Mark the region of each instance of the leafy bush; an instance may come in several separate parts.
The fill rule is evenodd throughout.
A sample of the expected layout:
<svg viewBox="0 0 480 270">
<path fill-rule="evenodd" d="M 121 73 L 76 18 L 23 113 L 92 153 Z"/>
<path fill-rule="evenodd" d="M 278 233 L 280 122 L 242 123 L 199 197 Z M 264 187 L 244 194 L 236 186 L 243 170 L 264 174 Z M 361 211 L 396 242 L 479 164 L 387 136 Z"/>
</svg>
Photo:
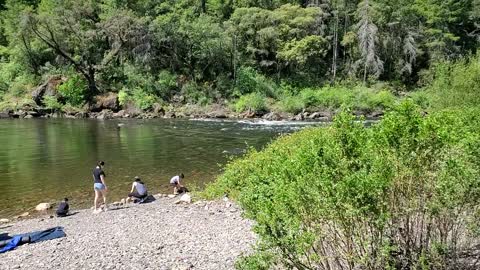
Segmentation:
<svg viewBox="0 0 480 270">
<path fill-rule="evenodd" d="M 59 91 L 65 99 L 66 102 L 74 106 L 81 106 L 85 101 L 86 96 L 87 92 L 87 82 L 82 78 L 78 75 L 72 75 L 65 83 L 61 84 L 58 88 Z"/>
<path fill-rule="evenodd" d="M 234 106 L 235 107 L 235 111 L 240 112 L 250 111 L 254 112 L 258 112 L 267 110 L 267 108 L 265 98 L 262 94 L 258 93 L 251 93 L 240 97 L 236 102 Z"/>
<path fill-rule="evenodd" d="M 133 94 L 132 98 L 135 103 L 135 105 L 139 108 L 143 110 L 148 110 L 152 108 L 157 99 L 154 95 L 146 93 L 146 92 L 139 88 L 135 88 L 133 92 Z"/>
<path fill-rule="evenodd" d="M 433 79 L 426 88 L 427 93 L 431 96 L 431 105 L 436 109 L 460 107 L 467 107 L 478 106 L 480 103 L 480 53 L 477 56 L 455 62 L 442 62 L 435 65 L 431 70 Z"/>
<path fill-rule="evenodd" d="M 126 89 L 121 89 L 123 90 L 119 91 L 118 96 L 119 104 L 122 106 L 126 105 L 132 98 L 131 97 Z"/>
<path fill-rule="evenodd" d="M 45 104 L 45 108 L 55 111 L 59 111 L 61 110 L 63 105 L 58 101 L 56 97 L 52 96 L 45 96 L 43 99 L 43 103 Z"/>
<path fill-rule="evenodd" d="M 296 96 L 291 96 L 289 95 L 284 97 L 278 102 L 278 106 L 281 111 L 287 112 L 291 113 L 296 114 L 302 111 L 305 106 L 301 99 L 300 98 Z"/>
<path fill-rule="evenodd" d="M 340 113 L 332 126 L 324 128 L 310 128 L 279 139 L 260 152 L 252 150 L 244 157 L 228 164 L 223 174 L 205 190 L 206 197 L 215 197 L 226 194 L 239 202 L 244 209 L 247 217 L 255 220 L 255 231 L 260 235 L 262 248 L 277 256 L 264 259 L 260 253 L 244 259 L 237 265 L 248 270 L 258 266 L 269 269 L 261 263 L 281 263 L 288 269 L 443 269 L 453 268 L 473 269 L 475 253 L 468 252 L 480 241 L 479 227 L 480 201 L 480 115 L 478 110 L 441 112 L 424 118 L 411 102 L 406 102 L 385 116 L 381 122 L 369 128 L 355 121 L 349 113 Z"/>
<path fill-rule="evenodd" d="M 235 95 L 239 96 L 251 93 L 259 93 L 265 95 L 265 96 L 274 98 L 278 97 L 278 88 L 273 82 L 250 67 L 243 67 L 238 70 L 237 75 L 235 89 Z"/>
</svg>

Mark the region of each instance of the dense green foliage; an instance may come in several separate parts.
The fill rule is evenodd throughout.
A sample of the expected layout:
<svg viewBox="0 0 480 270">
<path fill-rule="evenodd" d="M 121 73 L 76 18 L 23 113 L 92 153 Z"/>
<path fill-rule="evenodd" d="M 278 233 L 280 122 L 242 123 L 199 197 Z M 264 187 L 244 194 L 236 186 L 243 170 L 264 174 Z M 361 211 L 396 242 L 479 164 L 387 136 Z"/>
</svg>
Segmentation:
<svg viewBox="0 0 480 270">
<path fill-rule="evenodd" d="M 469 251 L 480 241 L 480 143 L 480 114 L 478 109 L 439 112 L 423 117 L 411 102 L 404 102 L 371 127 L 366 127 L 347 113 L 340 114 L 332 125 L 326 128 L 310 128 L 279 139 L 260 152 L 252 150 L 245 156 L 228 164 L 223 175 L 205 191 L 206 195 L 214 197 L 225 194 L 236 199 L 245 210 L 246 216 L 256 221 L 255 230 L 261 237 L 259 252 L 240 261 L 238 267 L 246 269 L 267 269 L 270 264 L 280 264 L 299 269 L 474 269 L 474 254 Z"/>
<path fill-rule="evenodd" d="M 184 102 L 203 104 L 232 100 L 254 92 L 274 100 L 269 105 L 281 101 L 281 105 L 276 107 L 296 111 L 308 107 L 292 98 L 304 89 L 321 89 L 326 85 L 345 81 L 371 83 L 383 81 L 395 86 L 395 90 L 409 89 L 416 86 L 425 70 L 433 67 L 436 72 L 441 72 L 442 66 L 434 63 L 455 60 L 476 52 L 479 42 L 480 0 L 401 0 L 397 1 L 377 0 L 334 1 L 312 0 L 283 0 L 261 1 L 239 0 L 91 0 L 85 1 L 63 0 L 4 0 L 0 6 L 0 99 L 22 102 L 32 89 L 53 75 L 62 75 L 68 78 L 61 93 L 65 95 L 61 101 L 77 107 L 100 92 L 123 90 L 134 103 L 147 110 L 155 102 L 169 102 L 177 95 L 185 96 Z M 378 103 L 375 99 L 387 98 L 384 92 L 381 97 L 374 97 L 378 91 L 374 87 L 368 95 L 373 97 L 365 103 Z M 344 88 L 340 87 L 339 99 L 358 93 L 344 93 Z M 386 104 L 376 104 L 380 107 L 390 106 Z M 285 93 L 284 88 L 294 89 Z M 319 106 L 331 106 L 321 102 Z"/>
</svg>

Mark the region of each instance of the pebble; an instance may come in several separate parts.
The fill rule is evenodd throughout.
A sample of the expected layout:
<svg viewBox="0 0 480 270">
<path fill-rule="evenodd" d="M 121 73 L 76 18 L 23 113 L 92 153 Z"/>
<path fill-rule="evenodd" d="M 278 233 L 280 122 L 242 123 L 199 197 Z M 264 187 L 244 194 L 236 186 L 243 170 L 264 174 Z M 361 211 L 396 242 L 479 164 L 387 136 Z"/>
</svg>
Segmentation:
<svg viewBox="0 0 480 270">
<path fill-rule="evenodd" d="M 56 226 L 63 226 L 66 234 L 65 238 L 24 245 L 2 255 L 0 262 L 0 269 L 38 269 L 235 269 L 234 265 L 239 255 L 251 252 L 257 238 L 251 229 L 253 222 L 243 218 L 233 202 L 227 201 L 232 205 L 225 211 L 226 202 L 222 200 L 211 202 L 205 202 L 197 208 L 190 205 L 175 205 L 173 200 L 162 197 L 153 202 L 101 213 L 94 215 L 91 210 L 81 210 L 75 215 L 68 218 L 45 219 L 41 222 L 37 219 L 20 220 L 4 230 L 11 235 L 45 229 Z"/>
</svg>

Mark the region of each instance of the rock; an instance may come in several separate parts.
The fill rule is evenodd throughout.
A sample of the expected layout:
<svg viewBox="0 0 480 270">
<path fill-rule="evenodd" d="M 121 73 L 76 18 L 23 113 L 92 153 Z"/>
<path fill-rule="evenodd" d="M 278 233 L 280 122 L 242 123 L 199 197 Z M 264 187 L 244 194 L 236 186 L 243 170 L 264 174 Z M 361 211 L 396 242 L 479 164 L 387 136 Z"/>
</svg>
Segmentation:
<svg viewBox="0 0 480 270">
<path fill-rule="evenodd" d="M 125 203 L 126 205 L 126 199 L 124 198 L 122 198 L 120 202 L 120 204 L 124 205 Z"/>
<path fill-rule="evenodd" d="M 223 197 L 222 201 L 223 200 L 225 202 L 229 202 L 229 201 L 228 197 Z"/>
<path fill-rule="evenodd" d="M 168 198 L 174 198 L 177 196 L 173 194 L 170 194 L 169 193 Z"/>
<path fill-rule="evenodd" d="M 87 118 L 88 116 L 88 114 L 83 112 L 79 112 L 74 115 L 76 119 L 77 118 Z"/>
<path fill-rule="evenodd" d="M 27 114 L 27 116 L 35 117 L 39 117 L 43 114 L 42 113 L 35 111 L 28 111 Z"/>
<path fill-rule="evenodd" d="M 0 223 L 8 223 L 11 221 L 8 219 L 2 218 L 4 219 L 0 219 Z"/>
<path fill-rule="evenodd" d="M 110 205 L 114 206 L 118 206 L 122 204 L 120 201 L 115 201 L 117 202 L 114 202 Z"/>
<path fill-rule="evenodd" d="M 158 103 L 154 103 L 153 106 L 153 113 L 159 116 L 161 116 L 165 115 L 165 111 L 162 106 Z"/>
<path fill-rule="evenodd" d="M 22 214 L 15 217 L 15 219 L 18 219 L 23 218 L 29 216 L 30 213 L 29 212 L 26 212 L 22 213 Z"/>
<path fill-rule="evenodd" d="M 102 110 L 96 117 L 96 119 L 102 119 L 100 120 L 109 119 L 113 118 L 113 112 L 110 110 Z"/>
<path fill-rule="evenodd" d="M 12 115 L 13 118 L 23 118 L 28 115 L 27 114 L 26 112 L 22 110 L 17 110 L 19 111 L 15 111 Z"/>
<path fill-rule="evenodd" d="M 43 211 L 47 210 L 51 208 L 51 205 L 48 203 L 41 203 L 37 205 L 35 209 L 37 211 Z"/>
<path fill-rule="evenodd" d="M 180 200 L 178 200 L 173 203 L 175 204 L 179 204 L 183 201 Z"/>
<path fill-rule="evenodd" d="M 293 120 L 298 121 L 303 121 L 304 119 L 304 117 L 302 113 L 297 114 L 299 115 L 294 116 Z"/>
<path fill-rule="evenodd" d="M 227 113 L 223 110 L 216 110 L 214 111 L 213 111 L 207 114 L 208 117 L 211 118 L 223 119 L 227 118 Z"/>
<path fill-rule="evenodd" d="M 58 86 L 65 82 L 68 79 L 64 77 L 59 75 L 54 75 L 56 76 L 51 76 L 45 83 L 37 87 L 32 93 L 32 99 L 34 100 L 37 105 L 43 105 L 43 100 L 45 96 L 51 96 L 59 98 L 60 96 L 59 92 L 57 90 Z"/>
<path fill-rule="evenodd" d="M 227 202 L 225 206 L 226 208 L 230 208 L 232 205 L 232 203 L 228 202 Z"/>
<path fill-rule="evenodd" d="M 169 111 L 170 112 L 166 112 L 163 117 L 166 118 L 176 118 L 176 116 L 175 112 Z"/>
<path fill-rule="evenodd" d="M 192 200 L 190 195 L 187 193 L 186 193 L 182 195 L 180 199 L 181 202 L 190 203 L 191 203 Z"/>
<path fill-rule="evenodd" d="M 112 118 L 116 119 L 117 118 L 123 118 L 125 117 L 126 111 L 125 110 L 121 110 L 117 112 L 112 114 Z"/>
<path fill-rule="evenodd" d="M 384 113 L 385 112 L 380 111 L 377 111 L 370 113 L 368 117 L 370 118 L 374 118 L 375 119 L 383 117 Z"/>
<path fill-rule="evenodd" d="M 5 118 L 10 118 L 11 116 L 10 112 L 6 111 L 2 112 L 0 112 L 0 119 Z"/>
<path fill-rule="evenodd" d="M 183 103 L 185 101 L 185 97 L 182 95 L 174 95 L 172 99 L 173 102 L 176 103 Z"/>
<path fill-rule="evenodd" d="M 23 118 L 29 119 L 34 118 L 32 115 L 27 115 Z"/>
<path fill-rule="evenodd" d="M 118 98 L 118 94 L 111 92 L 110 92 L 100 95 L 94 97 L 94 103 L 90 105 L 90 110 L 93 112 L 99 112 L 103 110 L 110 110 L 115 112 L 119 111 L 120 108 Z"/>
<path fill-rule="evenodd" d="M 264 115 L 262 118 L 269 121 L 279 121 L 283 119 L 283 117 L 278 113 L 274 112 L 270 112 L 270 113 Z"/>
</svg>

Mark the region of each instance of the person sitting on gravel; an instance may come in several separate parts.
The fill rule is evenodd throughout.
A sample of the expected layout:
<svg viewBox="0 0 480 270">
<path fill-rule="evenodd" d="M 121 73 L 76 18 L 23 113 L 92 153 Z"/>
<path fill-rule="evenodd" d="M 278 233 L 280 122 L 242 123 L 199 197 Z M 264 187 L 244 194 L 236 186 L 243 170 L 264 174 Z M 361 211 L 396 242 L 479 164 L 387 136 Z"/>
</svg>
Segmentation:
<svg viewBox="0 0 480 270">
<path fill-rule="evenodd" d="M 136 176 L 134 182 L 132 183 L 132 187 L 127 199 L 126 198 L 127 203 L 131 201 L 131 200 L 134 201 L 137 199 L 141 201 L 145 199 L 147 196 L 147 189 L 145 185 L 138 176 Z"/>
<path fill-rule="evenodd" d="M 61 202 L 60 203 L 56 211 L 57 218 L 58 217 L 66 217 L 68 215 L 69 209 L 68 198 L 63 198 L 65 199 Z"/>
<path fill-rule="evenodd" d="M 181 174 L 176 176 L 172 177 L 170 181 L 170 185 L 174 187 L 173 193 L 176 194 L 178 194 L 178 189 L 182 187 L 183 187 L 180 182 L 181 181 L 179 180 L 184 178 L 184 174 L 182 172 Z"/>
</svg>

